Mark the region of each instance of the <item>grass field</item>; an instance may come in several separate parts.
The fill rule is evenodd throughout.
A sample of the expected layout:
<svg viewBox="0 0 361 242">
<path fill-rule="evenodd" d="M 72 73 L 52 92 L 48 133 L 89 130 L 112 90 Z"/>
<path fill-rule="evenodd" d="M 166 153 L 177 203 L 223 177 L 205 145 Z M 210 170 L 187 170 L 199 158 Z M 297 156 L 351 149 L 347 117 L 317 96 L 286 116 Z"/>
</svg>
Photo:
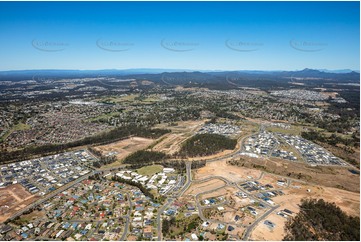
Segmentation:
<svg viewBox="0 0 361 242">
<path fill-rule="evenodd" d="M 290 146 L 285 143 L 280 145 L 279 144 L 278 149 L 287 151 L 288 152 L 292 152 L 295 157 L 297 157 L 297 161 L 304 162 L 304 161 L 301 155 L 295 148 Z"/>
<path fill-rule="evenodd" d="M 146 166 L 141 168 L 137 170 L 137 173 L 144 176 L 147 175 L 147 176 L 151 176 L 156 173 L 161 172 L 162 172 L 163 168 L 163 166 L 159 165 L 152 165 L 150 166 Z"/>
<path fill-rule="evenodd" d="M 119 103 L 127 101 L 134 101 L 135 98 L 140 96 L 138 95 L 140 94 L 130 94 L 132 95 L 118 96 L 114 96 L 103 98 L 101 98 L 95 101 L 105 102 L 114 103 Z"/>
<path fill-rule="evenodd" d="M 266 130 L 272 132 L 287 134 L 292 135 L 300 135 L 303 130 L 303 127 L 299 126 L 291 126 L 291 128 L 289 129 L 285 129 L 278 127 L 267 127 Z"/>
<path fill-rule="evenodd" d="M 117 103 L 132 102 L 149 103 L 156 102 L 160 100 L 160 98 L 156 95 L 151 95 L 147 96 L 142 100 L 136 100 L 141 96 L 138 94 L 129 94 L 131 95 L 119 96 L 113 96 L 105 98 L 104 98 L 97 100 L 102 102 Z"/>
<path fill-rule="evenodd" d="M 144 100 L 143 98 L 142 102 L 149 103 L 156 102 L 160 101 L 160 100 L 159 96 L 155 95 L 151 95 L 147 96 Z"/>
</svg>

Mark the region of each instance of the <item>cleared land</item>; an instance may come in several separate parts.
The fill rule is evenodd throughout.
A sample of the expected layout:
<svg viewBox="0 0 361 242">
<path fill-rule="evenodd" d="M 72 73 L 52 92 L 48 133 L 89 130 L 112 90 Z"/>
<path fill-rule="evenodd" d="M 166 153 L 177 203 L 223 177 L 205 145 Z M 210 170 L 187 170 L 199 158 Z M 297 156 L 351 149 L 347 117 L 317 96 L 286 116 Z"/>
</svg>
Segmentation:
<svg viewBox="0 0 361 242">
<path fill-rule="evenodd" d="M 166 124 L 159 124 L 154 127 L 156 128 L 169 129 L 173 132 L 183 133 L 190 132 L 194 132 L 201 128 L 205 121 L 207 121 L 206 118 L 205 120 L 187 121 L 177 122 L 176 125 Z"/>
<path fill-rule="evenodd" d="M 337 206 L 338 206 L 349 215 L 359 216 L 360 212 L 360 194 L 356 192 L 352 192 L 330 187 L 319 186 L 292 182 L 290 187 L 284 190 L 286 195 L 275 197 L 273 200 L 278 204 L 288 206 L 288 204 L 293 207 L 291 210 L 297 207 L 300 202 L 301 198 L 314 198 L 318 199 L 322 198 L 326 201 L 331 202 L 335 202 Z M 309 188 L 310 192 L 307 191 Z"/>
<path fill-rule="evenodd" d="M 242 156 L 238 167 L 243 167 L 259 169 L 282 176 L 299 179 L 321 185 L 329 187 L 341 188 L 349 191 L 358 192 L 360 191 L 360 178 L 358 174 L 353 174 L 349 171 L 350 167 L 321 166 L 311 166 L 303 163 L 297 162 L 291 162 L 280 159 L 258 159 L 245 156 Z"/>
<path fill-rule="evenodd" d="M 152 148 L 153 151 L 163 152 L 170 155 L 174 154 L 179 151 L 183 142 L 194 134 L 198 130 L 201 128 L 206 120 L 200 121 L 190 121 L 178 122 L 174 125 L 170 124 L 160 124 L 155 127 L 157 128 L 170 129 L 172 132 L 166 135 L 161 138 L 159 143 L 155 144 Z"/>
<path fill-rule="evenodd" d="M 199 183 L 193 183 L 190 188 L 186 191 L 185 195 L 196 195 L 203 192 L 209 191 L 220 188 L 225 185 L 225 182 L 219 179 L 213 179 L 208 181 Z"/>
<path fill-rule="evenodd" d="M 234 150 L 224 150 L 220 152 L 212 155 L 203 156 L 195 157 L 187 157 L 186 159 L 190 161 L 204 160 L 208 160 L 218 158 L 222 158 L 222 157 L 230 154 L 234 152 Z M 239 149 L 239 144 L 237 143 L 235 150 Z"/>
<path fill-rule="evenodd" d="M 254 229 L 252 234 L 250 238 L 250 240 L 255 241 L 282 241 L 283 238 L 285 234 L 284 231 L 284 225 L 287 220 L 281 216 L 274 213 L 270 215 L 265 219 L 259 222 L 258 226 Z M 276 224 L 274 228 L 270 228 L 266 225 L 264 224 L 265 220 L 267 220 L 275 224 Z"/>
<path fill-rule="evenodd" d="M 257 227 L 254 230 L 251 236 L 251 240 L 282 240 L 284 236 L 284 226 L 287 220 L 288 219 L 276 214 L 281 210 L 288 209 L 295 213 L 299 213 L 299 204 L 301 203 L 301 199 L 306 198 L 324 199 L 326 201 L 333 202 L 349 215 L 355 216 L 359 216 L 360 210 L 360 194 L 339 189 L 327 187 L 310 185 L 296 182 L 292 182 L 290 187 L 282 190 L 285 194 L 285 195 L 272 198 L 273 201 L 280 205 L 280 208 L 259 223 Z M 268 220 L 276 224 L 275 228 L 271 229 L 264 224 L 264 220 Z M 310 193 L 306 190 L 310 189 Z"/>
<path fill-rule="evenodd" d="M 238 191 L 236 188 L 227 186 L 227 187 L 222 188 L 209 193 L 204 194 L 200 196 L 200 198 L 201 200 L 206 199 L 217 197 L 221 197 L 221 196 L 225 198 L 230 198 L 234 193 Z M 225 199 L 225 201 L 230 201 L 227 199 Z M 211 189 L 206 189 L 209 190 L 213 190 Z"/>
<path fill-rule="evenodd" d="M 105 145 L 104 145 L 93 147 L 97 150 L 101 151 L 103 155 L 108 155 L 108 154 L 113 152 L 117 152 L 116 156 L 118 161 L 117 164 L 119 164 L 119 161 L 123 159 L 130 154 L 134 152 L 139 150 L 144 149 L 150 145 L 155 140 L 146 138 L 138 137 L 133 137 L 127 139 L 112 143 Z M 115 165 L 114 164 L 114 163 L 111 164 L 107 166 Z"/>
<path fill-rule="evenodd" d="M 233 182 L 237 182 L 246 180 L 259 178 L 261 174 L 261 171 L 253 169 L 249 169 L 244 167 L 240 167 L 229 165 L 225 161 L 221 160 L 223 161 L 219 161 L 211 162 L 207 163 L 206 166 L 196 170 L 195 175 L 195 179 L 203 179 L 209 177 L 216 176 L 220 176 L 224 177 Z"/>
<path fill-rule="evenodd" d="M 171 133 L 167 135 L 166 135 L 164 139 L 153 147 L 152 150 L 155 151 L 163 152 L 167 154 L 171 155 L 179 151 L 180 147 L 181 147 L 180 144 L 189 137 L 191 136 L 183 133 Z"/>
<path fill-rule="evenodd" d="M 20 209 L 25 207 L 35 201 L 38 198 L 34 195 L 33 195 L 26 191 L 24 187 L 23 187 L 19 184 L 15 184 L 4 188 L 0 188 L 0 222 L 3 222 L 10 217 L 17 211 Z"/>
</svg>

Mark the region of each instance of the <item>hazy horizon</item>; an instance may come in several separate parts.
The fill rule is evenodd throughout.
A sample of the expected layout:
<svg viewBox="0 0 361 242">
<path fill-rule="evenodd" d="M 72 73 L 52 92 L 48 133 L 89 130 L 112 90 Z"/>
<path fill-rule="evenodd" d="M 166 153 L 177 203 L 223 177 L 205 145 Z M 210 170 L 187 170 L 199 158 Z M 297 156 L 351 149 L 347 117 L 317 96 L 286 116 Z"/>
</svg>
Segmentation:
<svg viewBox="0 0 361 242">
<path fill-rule="evenodd" d="M 311 70 L 315 70 L 323 72 L 360 72 L 359 68 L 356 70 L 348 68 L 344 69 L 319 69 L 307 68 L 307 67 L 300 69 L 281 70 L 281 69 L 276 70 L 272 70 L 254 69 L 253 70 L 249 69 L 228 70 L 220 69 L 207 70 L 199 69 L 187 69 L 165 68 L 144 68 L 140 67 L 138 68 L 131 68 L 119 69 L 115 68 L 103 69 L 53 69 L 55 68 L 47 69 L 18 69 L 4 70 L 0 70 L 0 72 L 10 72 L 33 71 L 121 71 L 140 70 L 144 71 L 148 70 L 153 71 L 159 70 L 160 71 L 169 71 L 173 72 L 177 71 L 192 72 L 277 72 L 288 71 L 292 72 L 302 71 L 307 69 Z"/>
</svg>

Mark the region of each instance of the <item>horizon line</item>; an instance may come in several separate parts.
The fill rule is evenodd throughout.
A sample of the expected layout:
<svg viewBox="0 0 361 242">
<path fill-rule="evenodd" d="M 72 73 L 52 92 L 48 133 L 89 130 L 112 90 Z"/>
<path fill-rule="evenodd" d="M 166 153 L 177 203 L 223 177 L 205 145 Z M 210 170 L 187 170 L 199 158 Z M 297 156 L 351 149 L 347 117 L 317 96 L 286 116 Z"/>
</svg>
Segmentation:
<svg viewBox="0 0 361 242">
<path fill-rule="evenodd" d="M 262 69 L 228 69 L 230 70 L 224 69 L 205 69 L 171 68 L 158 68 L 154 67 L 150 68 L 146 67 L 143 68 L 141 67 L 137 68 L 131 68 L 119 69 L 115 68 L 103 69 L 66 69 L 68 68 L 60 69 L 55 68 L 41 69 L 16 69 L 0 70 L 0 72 L 34 71 L 118 71 L 141 70 L 171 70 L 175 71 L 198 72 L 221 72 L 244 71 L 253 71 L 270 72 L 293 71 L 313 70 L 322 71 L 330 71 L 328 72 L 335 71 L 345 71 L 356 72 L 360 73 L 360 70 L 357 70 L 349 68 L 339 68 L 335 69 L 319 68 L 312 68 L 306 67 L 302 69 L 276 69 L 272 70 Z"/>
</svg>

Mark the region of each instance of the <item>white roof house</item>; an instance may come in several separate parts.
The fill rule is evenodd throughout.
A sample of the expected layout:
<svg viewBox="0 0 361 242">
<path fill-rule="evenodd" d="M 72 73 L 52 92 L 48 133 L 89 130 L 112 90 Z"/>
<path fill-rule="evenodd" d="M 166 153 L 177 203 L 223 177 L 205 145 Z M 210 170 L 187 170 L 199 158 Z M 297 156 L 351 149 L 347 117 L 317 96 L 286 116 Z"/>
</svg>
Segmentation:
<svg viewBox="0 0 361 242">
<path fill-rule="evenodd" d="M 163 168 L 163 172 L 166 173 L 171 173 L 175 171 L 175 169 L 173 168 Z"/>
<path fill-rule="evenodd" d="M 198 238 L 197 235 L 193 233 L 191 236 L 192 240 L 196 240 L 197 242 Z"/>
</svg>

